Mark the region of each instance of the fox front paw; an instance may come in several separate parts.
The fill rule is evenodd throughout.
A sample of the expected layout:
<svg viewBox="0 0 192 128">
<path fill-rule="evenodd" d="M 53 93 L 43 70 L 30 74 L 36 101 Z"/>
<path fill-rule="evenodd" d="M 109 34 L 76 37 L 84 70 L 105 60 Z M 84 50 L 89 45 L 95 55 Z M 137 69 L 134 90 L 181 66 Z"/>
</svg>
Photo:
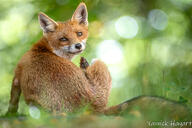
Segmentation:
<svg viewBox="0 0 192 128">
<path fill-rule="evenodd" d="M 85 58 L 83 57 L 81 57 L 80 62 L 80 68 L 84 69 L 88 69 L 86 68 L 90 65 L 89 64 Z"/>
</svg>

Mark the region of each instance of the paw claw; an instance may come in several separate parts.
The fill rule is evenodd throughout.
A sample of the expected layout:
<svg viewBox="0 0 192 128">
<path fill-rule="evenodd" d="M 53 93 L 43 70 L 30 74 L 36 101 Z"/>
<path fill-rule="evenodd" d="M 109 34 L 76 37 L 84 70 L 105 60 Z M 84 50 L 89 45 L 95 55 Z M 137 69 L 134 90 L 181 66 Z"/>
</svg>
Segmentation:
<svg viewBox="0 0 192 128">
<path fill-rule="evenodd" d="M 89 66 L 89 64 L 85 58 L 83 57 L 81 57 L 80 62 L 80 68 L 85 69 Z"/>
</svg>

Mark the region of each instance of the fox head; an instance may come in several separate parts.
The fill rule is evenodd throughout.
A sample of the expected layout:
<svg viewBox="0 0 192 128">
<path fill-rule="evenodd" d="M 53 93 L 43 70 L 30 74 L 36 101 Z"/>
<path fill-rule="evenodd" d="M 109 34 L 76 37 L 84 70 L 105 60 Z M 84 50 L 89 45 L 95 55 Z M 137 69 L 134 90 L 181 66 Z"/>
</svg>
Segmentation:
<svg viewBox="0 0 192 128">
<path fill-rule="evenodd" d="M 48 42 L 48 44 L 51 48 L 53 53 L 54 53 L 58 56 L 68 59 L 72 59 L 72 57 L 80 53 L 84 50 L 86 46 L 86 42 L 88 35 L 88 22 L 87 17 L 88 19 L 88 14 L 86 6 L 84 3 L 80 3 L 79 5 L 72 16 L 73 17 L 69 20 L 64 22 L 57 22 L 50 18 L 46 15 L 43 13 L 39 13 L 39 17 L 38 15 L 40 26 L 43 31 L 43 35 L 46 39 Z"/>
</svg>

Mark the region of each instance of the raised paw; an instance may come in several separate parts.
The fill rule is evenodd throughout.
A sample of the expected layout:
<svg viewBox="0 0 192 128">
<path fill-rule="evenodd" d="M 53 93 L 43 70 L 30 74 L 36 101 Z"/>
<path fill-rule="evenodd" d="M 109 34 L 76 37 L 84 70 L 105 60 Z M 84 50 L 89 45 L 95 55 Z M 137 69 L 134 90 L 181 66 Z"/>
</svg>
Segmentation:
<svg viewBox="0 0 192 128">
<path fill-rule="evenodd" d="M 88 69 L 86 68 L 90 65 L 89 64 L 85 58 L 83 57 L 81 57 L 80 62 L 80 68 L 84 69 Z"/>
</svg>

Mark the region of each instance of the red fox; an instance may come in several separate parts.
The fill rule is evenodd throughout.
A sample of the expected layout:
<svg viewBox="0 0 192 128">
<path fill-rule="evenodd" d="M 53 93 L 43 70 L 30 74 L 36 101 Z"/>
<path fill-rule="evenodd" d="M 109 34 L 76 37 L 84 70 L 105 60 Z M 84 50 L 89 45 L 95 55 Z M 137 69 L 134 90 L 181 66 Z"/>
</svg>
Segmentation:
<svg viewBox="0 0 192 128">
<path fill-rule="evenodd" d="M 155 104 L 158 108 L 165 107 L 171 108 L 176 114 L 180 113 L 185 114 L 185 107 L 170 101 L 155 97 L 142 96 L 115 106 L 106 109 L 112 81 L 108 68 L 102 61 L 98 60 L 94 61 L 90 66 L 85 59 L 81 57 L 80 64 L 80 68 L 71 62 L 71 59 L 85 50 L 88 33 L 88 14 L 86 6 L 84 3 L 80 3 L 73 15 L 71 19 L 65 22 L 56 22 L 43 13 L 39 13 L 39 22 L 43 32 L 43 37 L 26 53 L 24 55 L 19 62 L 15 70 L 15 74 L 13 79 L 11 91 L 11 96 L 8 111 L 8 113 L 16 113 L 17 111 L 20 94 L 23 93 L 26 103 L 30 105 L 39 105 L 44 108 L 52 111 L 65 112 L 72 112 L 84 105 L 90 104 L 93 111 L 106 114 L 119 114 L 124 111 L 130 109 L 134 106 L 138 106 L 148 108 L 148 104 Z M 178 109 L 178 113 L 175 111 Z"/>
<path fill-rule="evenodd" d="M 106 106 L 108 100 L 111 83 L 111 77 L 106 65 L 101 61 L 97 60 L 91 65 L 87 67 L 85 64 L 83 58 L 82 60 L 81 69 L 71 62 L 72 58 L 80 53 L 84 50 L 86 46 L 86 42 L 88 35 L 88 15 L 86 6 L 84 3 L 80 3 L 73 15 L 71 19 L 65 22 L 56 22 L 43 13 L 39 13 L 39 17 L 38 15 L 40 26 L 43 31 L 43 37 L 26 53 L 24 55 L 19 62 L 15 70 L 15 74 L 12 85 L 11 92 L 11 97 L 8 111 L 12 113 L 16 112 L 18 108 L 19 97 L 22 91 L 25 100 L 27 104 L 37 104 L 43 107 L 52 111 L 73 111 L 80 106 L 82 106 L 82 102 L 86 103 L 90 103 L 94 111 L 100 112 L 104 110 Z"/>
</svg>

